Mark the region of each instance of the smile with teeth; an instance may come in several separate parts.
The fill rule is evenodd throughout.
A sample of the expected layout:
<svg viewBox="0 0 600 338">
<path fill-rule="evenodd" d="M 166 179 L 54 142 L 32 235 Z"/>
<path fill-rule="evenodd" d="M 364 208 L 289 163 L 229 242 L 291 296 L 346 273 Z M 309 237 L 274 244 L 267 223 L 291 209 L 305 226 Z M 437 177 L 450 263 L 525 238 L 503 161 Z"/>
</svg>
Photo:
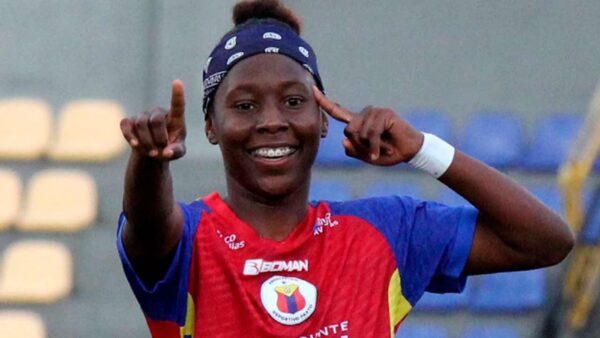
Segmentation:
<svg viewBox="0 0 600 338">
<path fill-rule="evenodd" d="M 278 147 L 272 148 L 262 147 L 264 148 L 259 148 L 252 151 L 252 155 L 259 157 L 267 158 L 271 159 L 275 159 L 283 157 L 288 156 L 296 152 L 296 149 L 291 147 Z"/>
</svg>

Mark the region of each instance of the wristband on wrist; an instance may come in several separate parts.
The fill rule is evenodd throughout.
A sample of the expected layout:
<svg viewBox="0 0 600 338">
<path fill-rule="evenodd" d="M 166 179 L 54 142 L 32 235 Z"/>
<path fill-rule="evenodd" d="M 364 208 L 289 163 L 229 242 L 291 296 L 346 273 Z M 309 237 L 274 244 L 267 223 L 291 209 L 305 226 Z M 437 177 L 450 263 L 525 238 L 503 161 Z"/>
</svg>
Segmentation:
<svg viewBox="0 0 600 338">
<path fill-rule="evenodd" d="M 453 160 L 455 151 L 455 148 L 440 138 L 435 135 L 427 133 L 423 133 L 424 137 L 423 145 L 417 153 L 408 163 L 415 168 L 422 170 L 437 178 L 438 178 L 446 172 Z"/>
</svg>

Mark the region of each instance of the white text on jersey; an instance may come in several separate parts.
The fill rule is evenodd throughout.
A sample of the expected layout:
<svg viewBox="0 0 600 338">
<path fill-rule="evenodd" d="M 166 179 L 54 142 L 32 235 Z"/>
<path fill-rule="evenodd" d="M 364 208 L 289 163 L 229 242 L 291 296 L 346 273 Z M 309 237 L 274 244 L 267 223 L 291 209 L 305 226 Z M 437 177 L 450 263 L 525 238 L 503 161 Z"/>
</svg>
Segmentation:
<svg viewBox="0 0 600 338">
<path fill-rule="evenodd" d="M 245 261 L 243 272 L 244 275 L 257 275 L 261 273 L 268 272 L 278 272 L 285 271 L 289 272 L 298 271 L 308 271 L 308 260 L 293 260 L 285 261 L 281 260 L 275 261 L 265 261 L 261 259 L 251 259 Z"/>
</svg>

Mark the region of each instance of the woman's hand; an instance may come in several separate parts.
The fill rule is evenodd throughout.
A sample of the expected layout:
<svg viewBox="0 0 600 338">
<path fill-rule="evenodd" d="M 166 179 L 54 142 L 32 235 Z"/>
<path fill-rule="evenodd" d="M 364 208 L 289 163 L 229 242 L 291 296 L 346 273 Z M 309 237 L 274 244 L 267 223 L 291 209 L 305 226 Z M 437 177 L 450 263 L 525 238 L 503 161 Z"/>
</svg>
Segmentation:
<svg viewBox="0 0 600 338">
<path fill-rule="evenodd" d="M 347 124 L 344 133 L 346 137 L 343 144 L 347 155 L 371 164 L 383 166 L 389 166 L 408 161 L 419 151 L 423 143 L 423 134 L 401 118 L 391 109 L 367 106 L 359 113 L 352 112 L 325 97 L 318 88 L 313 87 L 314 94 L 319 106 L 333 118 Z"/>
<path fill-rule="evenodd" d="M 120 124 L 123 135 L 134 151 L 143 156 L 155 158 L 161 161 L 170 161 L 180 158 L 184 155 L 186 150 L 185 145 L 186 129 L 185 120 L 185 101 L 184 86 L 181 80 L 175 80 L 172 85 L 172 91 L 171 106 L 169 111 L 159 107 L 153 108 L 135 117 L 123 119 Z"/>
</svg>

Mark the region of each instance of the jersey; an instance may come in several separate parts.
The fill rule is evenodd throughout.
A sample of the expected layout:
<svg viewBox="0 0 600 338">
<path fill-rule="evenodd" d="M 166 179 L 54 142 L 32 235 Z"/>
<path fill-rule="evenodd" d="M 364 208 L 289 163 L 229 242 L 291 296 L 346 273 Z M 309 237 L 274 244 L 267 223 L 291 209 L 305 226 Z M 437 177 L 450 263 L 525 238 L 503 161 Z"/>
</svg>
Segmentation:
<svg viewBox="0 0 600 338">
<path fill-rule="evenodd" d="M 246 337 L 282 337 L 305 338 L 330 337 L 393 337 L 400 324 L 424 292 L 461 292 L 467 280 L 463 272 L 472 244 L 477 213 L 473 207 L 449 207 L 436 203 L 395 196 L 342 202 L 312 202 L 303 221 L 282 242 L 261 238 L 253 228 L 238 218 L 216 192 L 190 204 L 180 204 L 185 218 L 183 233 L 169 268 L 163 279 L 154 285 L 146 285 L 137 275 L 128 258 L 121 239 L 121 232 L 126 220 L 121 215 L 118 232 L 118 248 L 126 276 L 141 307 L 153 338 Z"/>
</svg>

